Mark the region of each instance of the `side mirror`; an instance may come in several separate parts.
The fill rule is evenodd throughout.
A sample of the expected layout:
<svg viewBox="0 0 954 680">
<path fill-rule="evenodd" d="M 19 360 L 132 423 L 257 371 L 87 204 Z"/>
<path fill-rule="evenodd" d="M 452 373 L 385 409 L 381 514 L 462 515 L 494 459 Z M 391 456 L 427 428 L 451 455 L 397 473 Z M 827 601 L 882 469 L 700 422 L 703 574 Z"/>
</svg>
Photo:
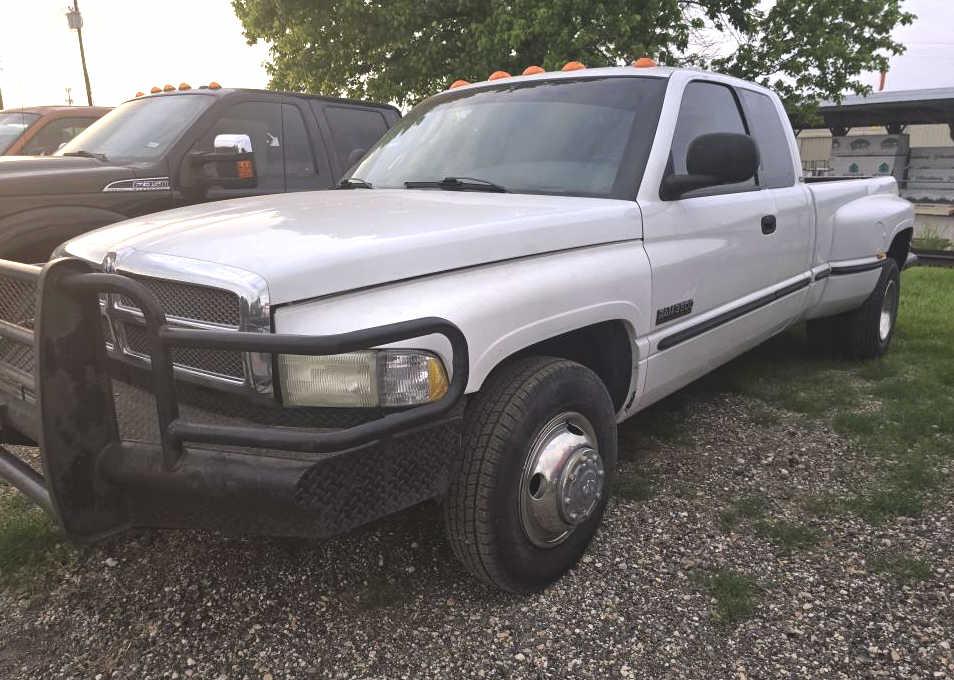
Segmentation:
<svg viewBox="0 0 954 680">
<path fill-rule="evenodd" d="M 754 177 L 759 167 L 759 153 L 754 141 L 747 135 L 735 133 L 712 133 L 697 137 L 690 144 L 687 151 L 687 175 L 667 175 L 662 182 L 661 197 L 665 200 L 674 200 L 691 191 L 703 188 L 743 182 Z"/>
<path fill-rule="evenodd" d="M 218 151 L 225 151 L 230 150 L 234 153 L 251 153 L 253 150 L 251 140 L 248 134 L 219 134 L 215 136 L 213 146 Z"/>
<path fill-rule="evenodd" d="M 238 189 L 253 188 L 257 186 L 257 175 L 251 139 L 247 134 L 217 134 L 213 141 L 214 150 L 210 152 L 193 152 L 189 159 L 194 171 L 195 182 L 201 187 L 218 186 L 227 189 Z"/>
</svg>

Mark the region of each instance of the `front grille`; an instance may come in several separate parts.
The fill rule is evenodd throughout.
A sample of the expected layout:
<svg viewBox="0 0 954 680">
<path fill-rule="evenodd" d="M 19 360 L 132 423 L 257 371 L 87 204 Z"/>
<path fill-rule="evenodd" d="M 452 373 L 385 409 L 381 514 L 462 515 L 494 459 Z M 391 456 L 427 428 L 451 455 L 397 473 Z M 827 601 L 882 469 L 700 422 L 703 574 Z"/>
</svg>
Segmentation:
<svg viewBox="0 0 954 680">
<path fill-rule="evenodd" d="M 160 305 L 167 316 L 234 327 L 240 326 L 240 305 L 238 296 L 233 292 L 217 288 L 140 276 L 123 274 L 145 285 L 158 297 Z M 138 306 L 130 299 L 120 295 L 119 304 L 125 308 L 138 310 Z"/>
<path fill-rule="evenodd" d="M 237 329 L 241 328 L 241 302 L 236 293 L 217 288 L 139 276 L 133 277 L 148 286 L 156 295 L 163 310 L 174 325 L 176 319 L 183 319 Z M 245 381 L 244 358 L 242 352 L 198 349 L 179 347 L 171 349 L 171 358 L 176 366 L 235 381 Z M 32 331 L 34 327 L 37 302 L 35 284 L 0 275 L 0 319 Z M 103 335 L 108 350 L 113 353 L 122 353 L 138 359 L 148 358 L 149 353 L 147 335 L 144 326 L 131 321 L 111 321 L 105 315 L 102 320 Z M 31 375 L 35 372 L 34 346 L 0 338 L 0 364 Z M 128 299 L 117 295 L 116 304 L 129 309 L 137 309 L 136 305 Z M 107 314 L 109 313 L 106 296 L 102 295 L 101 301 Z"/>
<path fill-rule="evenodd" d="M 239 352 L 219 350 L 208 350 L 183 347 L 173 347 L 170 352 L 174 364 L 181 367 L 188 368 L 236 379 L 244 379 L 243 355 Z M 144 327 L 134 323 L 123 323 L 123 329 L 128 350 L 143 357 L 149 357 L 149 350 L 148 337 Z"/>
</svg>

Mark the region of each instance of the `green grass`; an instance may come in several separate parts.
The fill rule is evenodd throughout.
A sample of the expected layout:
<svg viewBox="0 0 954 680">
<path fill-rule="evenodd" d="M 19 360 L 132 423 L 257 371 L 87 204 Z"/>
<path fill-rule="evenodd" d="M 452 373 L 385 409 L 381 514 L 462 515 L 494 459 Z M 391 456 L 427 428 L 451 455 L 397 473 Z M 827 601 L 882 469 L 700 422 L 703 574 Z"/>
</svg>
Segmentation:
<svg viewBox="0 0 954 680">
<path fill-rule="evenodd" d="M 852 511 L 877 524 L 900 515 L 911 516 L 921 513 L 936 490 L 945 486 L 938 470 L 952 460 L 954 449 L 954 269 L 916 268 L 903 273 L 900 313 L 892 346 L 882 358 L 867 362 L 838 361 L 813 355 L 805 341 L 803 329 L 795 329 L 772 340 L 716 371 L 697 389 L 735 392 L 759 399 L 768 407 L 788 410 L 808 418 L 825 420 L 852 442 L 859 455 L 870 460 L 877 471 L 871 478 L 857 480 L 849 498 L 815 502 L 816 514 Z"/>
<path fill-rule="evenodd" d="M 42 510 L 18 494 L 2 494 L 0 498 L 0 586 L 23 586 L 44 575 L 57 564 L 69 559 L 73 551 L 64 544 L 54 524 Z"/>
<path fill-rule="evenodd" d="M 780 520 L 760 520 L 754 524 L 755 533 L 773 543 L 780 552 L 787 554 L 816 545 L 821 540 L 821 534 L 813 528 L 803 524 Z"/>
<path fill-rule="evenodd" d="M 875 572 L 891 578 L 901 584 L 905 584 L 926 579 L 932 575 L 932 569 L 926 561 L 895 552 L 896 553 L 881 553 L 868 556 L 867 563 L 870 569 Z"/>
<path fill-rule="evenodd" d="M 656 492 L 651 479 L 637 472 L 622 472 L 617 476 L 613 492 L 615 496 L 627 500 L 640 501 L 640 502 L 649 500 L 655 496 Z"/>
<path fill-rule="evenodd" d="M 742 519 L 755 520 L 762 518 L 769 508 L 769 501 L 765 496 L 754 494 L 737 499 L 720 513 L 720 524 L 723 530 L 728 532 L 734 530 Z"/>
<path fill-rule="evenodd" d="M 739 572 L 729 569 L 719 569 L 707 574 L 703 574 L 698 577 L 700 584 L 713 599 L 712 619 L 717 622 L 728 625 L 734 624 L 751 616 L 754 611 L 758 601 L 759 587 L 753 579 Z"/>
</svg>

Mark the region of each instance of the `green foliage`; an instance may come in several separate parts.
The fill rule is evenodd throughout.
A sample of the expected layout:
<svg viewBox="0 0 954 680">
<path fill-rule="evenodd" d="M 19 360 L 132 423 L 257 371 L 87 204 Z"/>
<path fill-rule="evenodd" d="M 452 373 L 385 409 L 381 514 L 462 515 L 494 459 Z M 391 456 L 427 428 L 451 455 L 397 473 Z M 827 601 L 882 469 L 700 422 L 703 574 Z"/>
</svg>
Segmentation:
<svg viewBox="0 0 954 680">
<path fill-rule="evenodd" d="M 779 0 L 768 10 L 757 0 L 516 0 L 504 3 L 492 0 L 232 0 L 249 42 L 265 41 L 272 49 L 268 67 L 273 88 L 363 97 L 408 104 L 441 90 L 454 79 L 481 80 L 498 68 L 515 74 L 531 63 L 555 70 L 572 58 L 591 66 L 619 65 L 648 54 L 663 63 L 707 66 L 762 82 L 777 89 L 794 111 L 808 110 L 815 98 L 837 98 L 846 90 L 865 91 L 859 73 L 886 68 L 888 57 L 904 49 L 889 37 L 894 26 L 910 23 L 914 16 L 900 9 L 901 0 Z M 713 51 L 712 36 L 721 36 L 729 41 L 728 57 Z"/>
<path fill-rule="evenodd" d="M 56 562 L 68 559 L 71 555 L 71 549 L 62 542 L 54 524 L 43 511 L 18 493 L 7 494 L 4 489 L 0 494 L 0 585 L 23 584 L 42 575 Z"/>
</svg>

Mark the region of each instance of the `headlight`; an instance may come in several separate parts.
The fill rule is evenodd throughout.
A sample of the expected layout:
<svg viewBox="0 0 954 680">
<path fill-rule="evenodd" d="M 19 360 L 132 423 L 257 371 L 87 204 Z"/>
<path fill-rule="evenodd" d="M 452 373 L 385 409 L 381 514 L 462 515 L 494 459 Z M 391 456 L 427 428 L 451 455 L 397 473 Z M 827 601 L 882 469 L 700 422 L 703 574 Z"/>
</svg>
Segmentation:
<svg viewBox="0 0 954 680">
<path fill-rule="evenodd" d="M 283 403 L 288 406 L 355 407 L 408 406 L 435 401 L 447 393 L 448 385 L 446 371 L 440 359 L 430 353 L 408 350 L 378 350 L 355 352 L 335 355 L 312 356 L 284 354 L 277 356 Z"/>
</svg>

